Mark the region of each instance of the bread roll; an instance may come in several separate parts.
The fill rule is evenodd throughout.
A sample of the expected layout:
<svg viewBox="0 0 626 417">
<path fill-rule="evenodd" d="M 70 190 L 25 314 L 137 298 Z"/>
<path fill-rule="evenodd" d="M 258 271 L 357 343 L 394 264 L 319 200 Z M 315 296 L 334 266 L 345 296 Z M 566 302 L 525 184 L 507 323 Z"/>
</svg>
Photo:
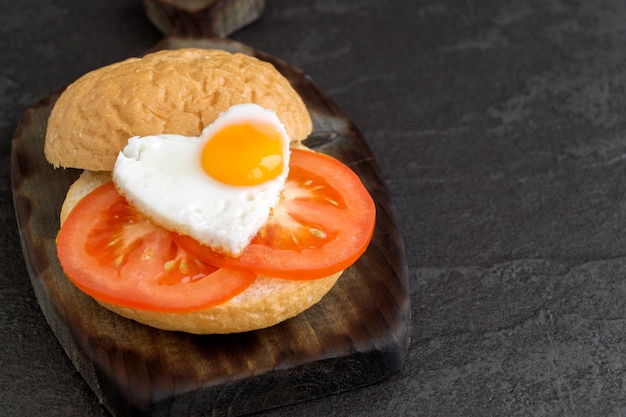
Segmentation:
<svg viewBox="0 0 626 417">
<path fill-rule="evenodd" d="M 222 112 L 235 104 L 254 103 L 274 111 L 283 124 L 295 147 L 311 132 L 312 123 L 304 103 L 285 78 L 270 64 L 242 54 L 202 49 L 163 50 L 140 58 L 133 58 L 92 71 L 71 84 L 58 99 L 49 118 L 44 150 L 47 160 L 56 167 L 72 167 L 86 170 L 69 189 L 61 211 L 62 224 L 73 208 L 87 193 L 109 180 L 118 154 L 130 137 L 170 133 L 195 137 Z M 260 277 L 247 289 L 227 302 L 201 311 L 182 313 L 166 313 L 141 310 L 99 302 L 104 307 L 127 318 L 161 329 L 201 334 L 242 332 L 271 326 L 294 316 L 316 304 L 334 285 L 340 276 L 340 272 L 322 279 L 299 281 Z"/>
<path fill-rule="evenodd" d="M 70 167 L 98 171 L 111 171 L 118 153 L 132 136 L 144 136 L 168 133 L 197 137 L 204 127 L 216 119 L 217 115 L 235 104 L 254 103 L 274 111 L 284 125 L 292 141 L 303 140 L 312 130 L 312 122 L 303 101 L 287 80 L 271 64 L 240 53 L 230 53 L 225 51 L 189 48 L 156 52 L 141 58 L 132 58 L 89 72 L 70 85 L 59 98 L 49 118 L 45 143 L 45 157 L 55 167 Z"/>
<path fill-rule="evenodd" d="M 250 287 L 227 302 L 204 310 L 184 313 L 167 313 L 141 310 L 99 302 L 104 307 L 124 317 L 164 330 L 174 330 L 199 334 L 244 332 L 268 327 L 295 316 L 319 302 L 324 295 L 334 286 L 341 274 L 340 272 L 324 278 L 312 280 L 286 280 L 260 276 Z M 65 220 L 75 205 L 88 193 L 112 178 L 110 172 L 97 172 L 85 171 L 69 189 L 61 213 L 61 223 Z"/>
</svg>

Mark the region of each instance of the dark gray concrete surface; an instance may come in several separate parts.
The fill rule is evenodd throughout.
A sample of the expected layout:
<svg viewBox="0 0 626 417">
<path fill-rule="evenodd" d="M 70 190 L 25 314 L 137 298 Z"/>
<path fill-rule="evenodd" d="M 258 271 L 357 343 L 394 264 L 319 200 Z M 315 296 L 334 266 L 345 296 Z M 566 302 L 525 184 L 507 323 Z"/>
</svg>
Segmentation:
<svg viewBox="0 0 626 417">
<path fill-rule="evenodd" d="M 412 315 L 412 342 L 404 370 L 383 383 L 318 400 L 262 413 L 269 416 L 626 416 L 626 3 L 620 0 L 583 2 L 559 0 L 534 1 L 368 0 L 270 0 L 262 19 L 230 37 L 302 67 L 357 125 L 375 153 L 395 205 L 410 272 Z M 17 233 L 10 185 L 10 150 L 12 134 L 23 112 L 37 100 L 89 70 L 145 51 L 162 37 L 144 17 L 138 1 L 0 0 L 0 351 L 0 416 L 104 416 L 108 414 L 74 369 L 44 321 L 28 279 Z"/>
</svg>

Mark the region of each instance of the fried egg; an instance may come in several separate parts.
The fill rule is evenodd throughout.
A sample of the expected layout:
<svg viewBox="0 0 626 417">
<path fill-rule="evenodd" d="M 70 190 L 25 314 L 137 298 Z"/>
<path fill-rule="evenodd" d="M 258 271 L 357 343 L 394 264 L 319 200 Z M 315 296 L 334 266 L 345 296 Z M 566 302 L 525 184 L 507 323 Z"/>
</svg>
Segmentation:
<svg viewBox="0 0 626 417">
<path fill-rule="evenodd" d="M 289 137 L 275 113 L 254 104 L 242 104 L 231 107 L 204 129 L 199 137 L 189 137 L 172 134 L 130 138 L 127 145 L 119 154 L 114 167 L 113 178 L 115 185 L 128 202 L 154 222 L 170 230 L 190 236 L 215 250 L 237 256 L 242 251 L 267 220 L 273 207 L 278 203 L 288 173 L 289 153 Z"/>
</svg>

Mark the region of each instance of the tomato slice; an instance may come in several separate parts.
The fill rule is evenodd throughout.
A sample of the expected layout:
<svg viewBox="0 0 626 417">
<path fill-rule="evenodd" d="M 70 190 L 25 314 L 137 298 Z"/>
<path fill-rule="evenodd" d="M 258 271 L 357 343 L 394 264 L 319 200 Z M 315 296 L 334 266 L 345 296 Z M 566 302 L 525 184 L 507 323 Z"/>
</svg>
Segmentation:
<svg viewBox="0 0 626 417">
<path fill-rule="evenodd" d="M 354 263 L 365 251 L 373 234 L 376 214 L 374 202 L 357 175 L 350 168 L 330 156 L 305 150 L 292 149 L 289 174 L 281 203 L 274 209 L 270 219 L 239 257 L 233 257 L 213 251 L 187 236 L 178 236 L 174 239 L 190 253 L 207 264 L 251 272 L 259 275 L 296 280 L 316 279 L 341 271 Z"/>
<path fill-rule="evenodd" d="M 60 263 L 69 279 L 82 291 L 103 302 L 139 309 L 167 312 L 185 312 L 207 308 L 227 301 L 247 288 L 256 278 L 256 274 L 248 272 L 215 267 L 191 256 L 177 244 L 173 233 L 153 224 L 127 204 L 126 200 L 118 193 L 113 184 L 109 182 L 96 189 L 81 200 L 66 219 L 57 237 L 57 249 Z"/>
</svg>

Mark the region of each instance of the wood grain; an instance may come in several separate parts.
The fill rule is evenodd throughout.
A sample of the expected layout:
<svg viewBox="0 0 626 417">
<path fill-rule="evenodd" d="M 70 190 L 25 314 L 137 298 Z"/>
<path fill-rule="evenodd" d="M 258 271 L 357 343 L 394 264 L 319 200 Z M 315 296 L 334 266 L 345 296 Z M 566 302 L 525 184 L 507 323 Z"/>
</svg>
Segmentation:
<svg viewBox="0 0 626 417">
<path fill-rule="evenodd" d="M 377 206 L 377 225 L 372 242 L 362 258 L 346 271 L 335 287 L 320 303 L 297 317 L 270 328 L 241 334 L 200 336 L 154 329 L 120 317 L 102 308 L 72 285 L 62 272 L 56 256 L 55 242 L 60 208 L 67 190 L 79 173 L 75 170 L 55 170 L 44 160 L 43 145 L 47 119 L 58 93 L 52 94 L 26 112 L 15 134 L 12 145 L 12 187 L 25 260 L 34 290 L 45 317 L 67 354 L 101 401 L 116 416 L 241 415 L 312 399 L 382 381 L 400 370 L 404 362 L 409 342 L 409 291 L 403 245 L 397 230 L 393 209 L 374 157 L 356 127 L 302 71 L 274 58 L 227 39 L 190 39 L 169 36 L 156 48 L 204 47 L 244 52 L 273 63 L 290 81 L 303 98 L 312 116 L 315 128 L 306 145 L 342 160 L 358 174 L 374 198 Z"/>
<path fill-rule="evenodd" d="M 225 37 L 257 19 L 265 8 L 265 0 L 143 0 L 144 10 L 149 20 L 166 36 L 192 37 Z"/>
</svg>

